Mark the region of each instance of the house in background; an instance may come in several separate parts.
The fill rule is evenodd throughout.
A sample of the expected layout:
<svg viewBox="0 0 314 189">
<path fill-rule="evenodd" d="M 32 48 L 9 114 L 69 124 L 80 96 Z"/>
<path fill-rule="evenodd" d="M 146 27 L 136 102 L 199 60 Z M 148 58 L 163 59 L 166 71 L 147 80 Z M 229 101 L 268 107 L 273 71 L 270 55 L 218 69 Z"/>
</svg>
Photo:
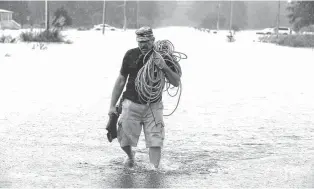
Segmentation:
<svg viewBox="0 0 314 189">
<path fill-rule="evenodd" d="M 17 23 L 17 22 L 12 19 L 13 12 L 11 11 L 6 10 L 2 9 L 0 9 L 0 29 L 21 29 L 21 25 Z"/>
</svg>

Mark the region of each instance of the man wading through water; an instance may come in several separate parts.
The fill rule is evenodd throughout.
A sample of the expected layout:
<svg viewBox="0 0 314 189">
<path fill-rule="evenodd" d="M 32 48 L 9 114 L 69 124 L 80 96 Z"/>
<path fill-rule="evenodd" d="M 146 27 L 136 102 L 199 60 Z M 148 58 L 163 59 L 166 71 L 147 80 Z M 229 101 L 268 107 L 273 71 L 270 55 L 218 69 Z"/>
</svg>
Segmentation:
<svg viewBox="0 0 314 189">
<path fill-rule="evenodd" d="M 149 150 L 149 155 L 150 163 L 154 165 L 155 168 L 158 168 L 161 156 L 161 148 L 163 145 L 165 135 L 163 117 L 163 104 L 160 98 L 148 104 L 141 99 L 135 88 L 135 80 L 140 69 L 142 68 L 149 58 L 153 48 L 155 39 L 152 29 L 149 27 L 143 27 L 135 31 L 138 44 L 139 47 L 128 50 L 124 56 L 119 75 L 115 83 L 112 93 L 109 115 L 113 113 L 117 114 L 116 106 L 127 80 L 126 90 L 123 92 L 122 113 L 119 118 L 118 125 L 118 140 L 122 149 L 128 156 L 125 162 L 126 167 L 134 167 L 134 160 L 135 152 L 132 151 L 132 146 L 136 148 L 141 132 L 143 126 L 145 136 L 146 146 Z M 166 63 L 163 59 L 162 61 L 156 61 L 156 66 L 163 71 L 169 83 L 176 87 L 179 86 L 181 74 L 176 73 L 175 70 L 168 61 Z M 150 53 L 144 59 L 144 56 L 148 53 Z"/>
</svg>

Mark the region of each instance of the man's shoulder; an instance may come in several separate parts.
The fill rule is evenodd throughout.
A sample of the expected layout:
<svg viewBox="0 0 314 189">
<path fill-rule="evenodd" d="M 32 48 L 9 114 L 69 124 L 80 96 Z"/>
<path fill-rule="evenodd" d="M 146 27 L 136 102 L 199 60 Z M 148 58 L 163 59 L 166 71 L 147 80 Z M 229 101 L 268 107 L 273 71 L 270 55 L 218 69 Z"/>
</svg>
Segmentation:
<svg viewBox="0 0 314 189">
<path fill-rule="evenodd" d="M 133 48 L 128 50 L 126 53 L 126 55 L 138 54 L 140 51 L 138 47 L 137 48 Z"/>
</svg>

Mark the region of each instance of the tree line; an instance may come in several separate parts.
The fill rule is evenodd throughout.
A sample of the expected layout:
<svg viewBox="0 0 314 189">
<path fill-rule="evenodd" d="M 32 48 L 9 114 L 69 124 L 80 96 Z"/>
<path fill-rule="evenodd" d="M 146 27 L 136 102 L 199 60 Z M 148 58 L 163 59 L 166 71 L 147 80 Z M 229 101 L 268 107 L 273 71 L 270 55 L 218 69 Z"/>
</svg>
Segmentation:
<svg viewBox="0 0 314 189">
<path fill-rule="evenodd" d="M 216 29 L 218 20 L 219 20 L 219 28 L 224 29 L 228 29 L 230 22 L 230 18 L 232 18 L 232 26 L 244 29 L 257 29 L 276 26 L 278 9 L 278 2 L 274 1 L 232 1 L 233 11 L 232 17 L 230 16 L 231 8 L 231 1 L 106 1 L 106 9 L 105 22 L 110 25 L 121 28 L 125 25 L 124 21 L 126 17 L 126 28 L 135 28 L 142 25 L 148 25 L 154 27 L 173 25 L 197 27 L 202 27 L 212 29 Z M 54 13 L 59 9 L 65 10 L 71 19 L 72 27 L 77 27 L 84 26 L 88 27 L 102 23 L 103 1 L 49 1 L 49 9 L 50 21 L 53 22 Z M 22 25 L 35 25 L 43 26 L 45 21 L 45 1 L 0 1 L 0 8 L 14 11 L 13 18 Z M 314 8 L 314 2 L 310 1 L 294 1 L 290 3 L 282 1 L 280 4 L 280 13 L 279 18 L 281 26 L 293 26 L 296 30 L 308 25 L 313 24 Z"/>
</svg>

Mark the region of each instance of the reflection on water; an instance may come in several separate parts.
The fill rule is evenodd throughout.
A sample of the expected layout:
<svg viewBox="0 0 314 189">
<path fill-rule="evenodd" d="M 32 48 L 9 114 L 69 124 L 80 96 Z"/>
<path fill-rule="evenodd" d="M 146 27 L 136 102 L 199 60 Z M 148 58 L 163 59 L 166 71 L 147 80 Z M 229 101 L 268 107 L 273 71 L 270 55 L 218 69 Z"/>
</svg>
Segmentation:
<svg viewBox="0 0 314 189">
<path fill-rule="evenodd" d="M 116 175 L 118 176 L 117 177 L 114 183 L 112 184 L 115 184 L 111 187 L 116 188 L 116 187 L 119 188 L 133 188 L 137 187 L 134 185 L 136 185 L 134 176 L 129 174 L 121 173 Z"/>
<path fill-rule="evenodd" d="M 108 176 L 110 177 L 107 178 L 111 178 L 111 180 L 108 180 L 102 183 L 105 185 L 102 187 L 119 188 L 164 188 L 168 187 L 167 184 L 167 175 L 163 173 L 157 171 L 137 172 L 132 171 L 125 169 Z"/>
<path fill-rule="evenodd" d="M 165 175 L 161 173 L 155 172 L 150 172 L 147 177 L 145 184 L 145 187 L 162 188 L 168 187 L 167 186 L 167 184 Z"/>
<path fill-rule="evenodd" d="M 139 150 L 135 159 L 136 163 L 135 167 L 129 169 L 123 166 L 123 157 L 114 158 L 110 160 L 108 165 L 106 165 L 101 174 L 102 180 L 101 187 L 124 188 L 151 188 L 149 187 L 158 188 L 163 188 L 173 186 L 180 183 L 173 182 L 179 177 L 189 177 L 192 175 L 206 175 L 217 174 L 220 169 L 218 165 L 216 160 L 211 160 L 208 152 L 195 151 L 191 151 L 188 153 L 178 153 L 165 150 L 165 154 L 162 159 L 159 169 L 155 169 L 150 165 L 146 154 Z M 109 175 L 107 171 L 110 171 Z"/>
<path fill-rule="evenodd" d="M 7 188 L 11 187 L 12 183 L 9 181 L 1 181 L 2 180 L 1 176 L 2 177 L 0 174 L 0 184 L 0 188 Z"/>
</svg>

